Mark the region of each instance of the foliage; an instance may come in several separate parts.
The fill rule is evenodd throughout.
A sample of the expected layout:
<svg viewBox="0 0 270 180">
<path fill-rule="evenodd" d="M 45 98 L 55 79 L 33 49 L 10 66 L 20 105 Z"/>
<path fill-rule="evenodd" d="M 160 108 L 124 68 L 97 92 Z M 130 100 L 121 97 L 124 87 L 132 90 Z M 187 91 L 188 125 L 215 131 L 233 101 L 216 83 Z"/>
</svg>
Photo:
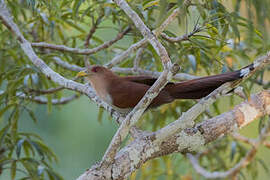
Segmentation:
<svg viewBox="0 0 270 180">
<path fill-rule="evenodd" d="M 270 7 L 268 0 L 234 0 L 231 4 L 226 1 L 218 0 L 195 0 L 189 8 L 184 8 L 182 0 L 134 0 L 128 2 L 139 15 L 150 29 L 156 29 L 176 7 L 181 8 L 181 14 L 178 18 L 165 32 L 169 36 L 174 37 L 191 32 L 196 27 L 200 27 L 200 32 L 192 36 L 186 41 L 171 43 L 162 37 L 158 38 L 166 48 L 173 61 L 181 64 L 182 72 L 197 75 L 209 75 L 237 69 L 250 63 L 255 57 L 264 53 L 270 49 L 269 37 Z M 2 117 L 0 132 L 0 171 L 10 171 L 11 180 L 16 178 L 20 172 L 23 179 L 62 179 L 51 167 L 50 163 L 57 160 L 54 154 L 39 136 L 30 132 L 21 132 L 18 127 L 18 122 L 22 113 L 26 111 L 31 119 L 38 123 L 31 105 L 31 99 L 43 95 L 47 100 L 48 111 L 52 108 L 52 99 L 59 99 L 66 95 L 61 91 L 57 91 L 51 94 L 43 94 L 38 91 L 57 87 L 57 85 L 44 76 L 27 58 L 22 52 L 18 44 L 6 27 L 1 23 L 0 28 L 0 73 L 0 117 Z M 129 26 L 133 27 L 126 38 L 108 48 L 88 56 L 90 64 L 105 64 L 120 52 L 142 39 L 141 35 L 125 14 L 112 1 L 102 0 L 60 0 L 56 1 L 36 0 L 6 0 L 7 4 L 16 22 L 26 38 L 32 42 L 44 42 L 56 44 L 62 44 L 72 47 L 84 48 L 84 43 L 90 29 L 96 24 L 96 32 L 91 39 L 89 48 L 93 48 L 105 42 Z M 183 156 L 178 154 L 160 158 L 146 163 L 140 170 L 132 175 L 131 179 L 147 179 L 165 176 L 172 180 L 178 177 L 186 178 L 182 174 L 191 174 L 191 170 Z M 201 159 L 203 165 L 212 170 L 225 170 L 233 166 L 244 155 L 247 150 L 243 145 L 228 138 L 224 138 L 210 145 L 215 147 L 212 152 Z M 166 105 L 145 114 L 143 119 L 140 123 L 141 129 L 155 130 L 176 119 L 183 112 L 192 106 L 195 102 L 185 100 Z M 75 72 L 69 71 L 56 64 L 53 58 L 59 57 L 66 62 L 84 67 L 84 56 L 73 53 L 49 50 L 44 48 L 35 48 L 36 53 L 53 69 L 64 76 L 71 79 L 75 76 Z M 151 45 L 147 45 L 141 58 L 140 65 L 143 69 L 157 71 L 162 70 L 162 65 L 158 56 Z M 218 101 L 210 112 L 201 115 L 198 121 L 226 110 L 225 106 L 234 106 L 239 100 L 236 96 L 232 96 L 229 103 Z M 265 72 L 261 71 L 244 84 L 247 95 L 253 89 L 262 87 L 262 83 L 265 78 Z M 132 67 L 136 53 L 132 53 L 125 61 L 120 64 L 121 67 Z M 262 160 L 257 160 L 252 163 L 252 175 L 256 176 L 256 163 L 264 164 Z M 28 100 L 19 97 L 17 93 L 24 93 Z M 177 168 L 185 166 L 181 171 Z M 98 116 L 102 117 L 102 110 Z M 224 159 L 231 157 L 230 161 Z"/>
</svg>

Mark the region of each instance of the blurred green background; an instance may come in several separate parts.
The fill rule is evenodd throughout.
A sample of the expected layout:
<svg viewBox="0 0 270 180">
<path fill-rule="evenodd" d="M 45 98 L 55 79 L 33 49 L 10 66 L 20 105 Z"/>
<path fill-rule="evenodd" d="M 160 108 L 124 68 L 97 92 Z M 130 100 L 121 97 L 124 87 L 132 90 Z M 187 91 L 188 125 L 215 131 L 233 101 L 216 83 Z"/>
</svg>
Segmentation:
<svg viewBox="0 0 270 180">
<path fill-rule="evenodd" d="M 25 115 L 20 122 L 21 131 L 34 132 L 40 135 L 44 140 L 53 150 L 56 154 L 59 160 L 58 164 L 54 165 L 57 171 L 66 179 L 74 179 L 80 175 L 85 170 L 91 166 L 91 165 L 100 160 L 117 127 L 114 121 L 108 120 L 105 115 L 101 123 L 97 122 L 98 107 L 87 98 L 82 96 L 80 99 L 58 108 L 54 108 L 51 113 L 47 113 L 46 106 L 37 106 L 35 111 L 38 116 L 39 121 L 36 125 Z"/>
</svg>

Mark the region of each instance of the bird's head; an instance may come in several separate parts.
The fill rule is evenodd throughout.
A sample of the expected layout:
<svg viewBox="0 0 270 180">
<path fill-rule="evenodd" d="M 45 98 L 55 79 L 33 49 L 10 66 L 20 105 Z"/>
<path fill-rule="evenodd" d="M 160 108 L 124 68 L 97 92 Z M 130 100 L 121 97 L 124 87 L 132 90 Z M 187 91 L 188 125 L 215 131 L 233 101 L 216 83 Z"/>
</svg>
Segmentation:
<svg viewBox="0 0 270 180">
<path fill-rule="evenodd" d="M 94 66 L 93 66 L 89 69 L 83 70 L 77 73 L 76 77 L 87 77 L 91 82 L 91 80 L 99 78 L 113 77 L 116 75 L 113 72 L 106 68 L 102 66 L 96 65 Z"/>
</svg>

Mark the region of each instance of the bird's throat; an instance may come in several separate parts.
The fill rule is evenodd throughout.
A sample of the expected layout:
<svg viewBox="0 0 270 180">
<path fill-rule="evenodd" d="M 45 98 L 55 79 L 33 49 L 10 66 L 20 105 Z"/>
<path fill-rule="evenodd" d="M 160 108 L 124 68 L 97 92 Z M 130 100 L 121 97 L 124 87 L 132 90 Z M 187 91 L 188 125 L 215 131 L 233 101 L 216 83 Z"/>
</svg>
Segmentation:
<svg viewBox="0 0 270 180">
<path fill-rule="evenodd" d="M 112 99 L 109 93 L 108 92 L 108 84 L 105 79 L 99 76 L 94 76 L 87 79 L 89 80 L 91 85 L 94 89 L 97 95 L 104 101 L 110 105 L 114 104 L 113 103 Z"/>
</svg>

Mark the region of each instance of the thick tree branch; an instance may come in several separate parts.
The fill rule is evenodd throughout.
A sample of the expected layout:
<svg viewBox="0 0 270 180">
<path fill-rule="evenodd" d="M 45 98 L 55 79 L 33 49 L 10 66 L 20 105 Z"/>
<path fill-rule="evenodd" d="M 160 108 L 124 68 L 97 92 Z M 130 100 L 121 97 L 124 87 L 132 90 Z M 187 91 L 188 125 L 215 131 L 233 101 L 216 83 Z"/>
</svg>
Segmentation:
<svg viewBox="0 0 270 180">
<path fill-rule="evenodd" d="M 134 171 L 140 167 L 143 163 L 151 159 L 176 152 L 184 152 L 182 153 L 198 151 L 202 146 L 238 129 L 257 119 L 266 115 L 270 115 L 270 90 L 268 90 L 251 96 L 249 100 L 242 103 L 237 106 L 232 110 L 208 120 L 206 120 L 198 124 L 191 128 L 187 128 L 175 134 L 169 138 L 161 142 L 153 137 L 156 137 L 154 133 L 144 133 L 144 135 L 136 139 L 117 153 L 114 159 L 114 163 L 106 169 L 99 170 L 94 168 L 90 169 L 78 178 L 80 180 L 113 179 L 125 179 Z M 248 114 L 252 116 L 244 115 Z"/>
<path fill-rule="evenodd" d="M 105 167 L 112 163 L 116 153 L 121 143 L 127 135 L 131 126 L 133 126 L 138 120 L 151 102 L 159 93 L 162 89 L 172 77 L 174 75 L 178 72 L 180 66 L 172 65 L 171 61 L 164 46 L 160 43 L 152 31 L 150 31 L 135 11 L 131 9 L 131 8 L 125 0 L 115 0 L 115 2 L 129 17 L 140 31 L 143 36 L 153 47 L 160 57 L 163 65 L 164 70 L 160 76 L 157 80 L 145 94 L 143 98 L 139 102 L 133 109 L 126 117 L 115 134 L 111 142 L 102 159 L 100 167 Z M 161 28 L 165 28 L 166 26 L 172 18 L 167 18 L 167 20 Z M 176 14 L 178 13 L 173 13 Z"/>
<path fill-rule="evenodd" d="M 159 93 L 167 83 L 167 82 L 171 80 L 172 76 L 178 72 L 179 68 L 174 68 L 177 66 L 172 66 L 171 61 L 164 46 L 160 43 L 153 33 L 148 28 L 141 19 L 136 12 L 132 10 L 125 0 L 115 0 L 116 4 L 129 16 L 135 25 L 140 31 L 144 38 L 146 38 L 151 44 L 159 55 L 160 55 L 164 70 L 161 75 L 153 85 L 147 91 L 144 96 L 128 115 L 126 117 L 113 137 L 111 142 L 102 159 L 101 163 L 101 167 L 105 167 L 112 163 L 116 153 L 121 143 L 127 135 L 130 129 L 139 119 L 143 113 L 152 101 Z"/>
</svg>

